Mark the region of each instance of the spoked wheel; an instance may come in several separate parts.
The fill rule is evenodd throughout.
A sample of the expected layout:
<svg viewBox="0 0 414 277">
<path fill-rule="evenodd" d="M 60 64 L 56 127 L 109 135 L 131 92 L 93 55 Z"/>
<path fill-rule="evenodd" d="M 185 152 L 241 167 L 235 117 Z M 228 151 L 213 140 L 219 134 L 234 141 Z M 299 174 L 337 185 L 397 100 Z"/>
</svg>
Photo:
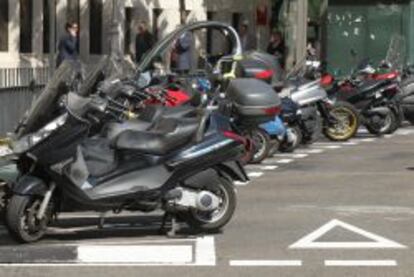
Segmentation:
<svg viewBox="0 0 414 277">
<path fill-rule="evenodd" d="M 269 135 L 263 130 L 257 128 L 249 131 L 249 135 L 253 142 L 253 154 L 250 163 L 255 164 L 261 163 L 262 161 L 268 157 L 270 151 L 271 145 L 271 140 Z"/>
<path fill-rule="evenodd" d="M 11 236 L 21 242 L 28 243 L 40 240 L 46 232 L 48 224 L 52 217 L 52 213 L 50 207 L 46 210 L 44 218 L 42 220 L 38 220 L 36 216 L 42 202 L 42 198 L 34 196 L 27 196 L 13 195 L 7 208 L 6 223 Z"/>
<path fill-rule="evenodd" d="M 395 113 L 391 111 L 387 115 L 384 119 L 383 118 L 382 124 L 366 124 L 365 126 L 370 133 L 376 135 L 381 135 L 389 133 L 391 133 L 393 128 L 396 130 L 395 126 L 398 125 L 397 120 Z"/>
<path fill-rule="evenodd" d="M 333 141 L 344 141 L 348 140 L 353 137 L 356 133 L 359 127 L 359 119 L 357 110 L 350 104 L 345 102 L 337 102 L 334 108 L 330 110 L 330 115 L 335 119 L 335 123 L 330 126 L 325 126 L 324 133 L 327 138 Z"/>
<path fill-rule="evenodd" d="M 208 190 L 218 196 L 220 200 L 219 206 L 216 210 L 207 212 L 193 209 L 188 212 L 184 217 L 186 222 L 192 227 L 198 230 L 203 231 L 210 231 L 208 232 L 216 231 L 220 229 L 226 225 L 231 219 L 235 210 L 236 206 L 236 195 L 232 182 L 225 178 L 221 177 L 216 180 L 214 184 L 210 186 Z"/>
<path fill-rule="evenodd" d="M 291 142 L 287 142 L 286 140 L 280 145 L 279 150 L 282 152 L 288 153 L 292 152 L 302 143 L 303 135 L 303 134 L 299 126 L 292 126 L 294 127 L 289 127 L 288 133 L 289 132 L 291 132 L 291 134 L 293 141 Z"/>
</svg>

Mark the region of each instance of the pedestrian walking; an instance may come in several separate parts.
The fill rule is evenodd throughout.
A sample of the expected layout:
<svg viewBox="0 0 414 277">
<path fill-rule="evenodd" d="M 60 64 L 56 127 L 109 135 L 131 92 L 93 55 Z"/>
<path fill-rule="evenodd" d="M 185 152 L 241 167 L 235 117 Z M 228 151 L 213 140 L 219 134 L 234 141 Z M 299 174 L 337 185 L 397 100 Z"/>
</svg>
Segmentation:
<svg viewBox="0 0 414 277">
<path fill-rule="evenodd" d="M 255 35 L 251 34 L 250 30 L 249 29 L 249 25 L 248 21 L 244 21 L 239 31 L 239 35 L 240 37 L 243 50 L 244 51 L 252 50 L 256 49 L 256 39 Z"/>
<path fill-rule="evenodd" d="M 191 32 L 186 32 L 180 36 L 177 40 L 175 46 L 173 50 L 173 62 L 176 69 L 178 73 L 182 74 L 186 74 L 187 73 L 191 70 L 192 64 L 192 58 L 193 36 Z"/>
<path fill-rule="evenodd" d="M 152 48 L 155 42 L 155 38 L 151 32 L 149 32 L 147 23 L 145 21 L 141 21 L 143 22 L 140 22 L 137 29 L 137 33 L 135 41 L 135 59 L 137 63 L 139 63 L 146 52 Z"/>
<path fill-rule="evenodd" d="M 282 34 L 280 31 L 275 31 L 271 34 L 269 43 L 267 49 L 267 53 L 268 53 L 276 57 L 282 67 L 284 67 L 286 51 L 286 48 Z"/>
<path fill-rule="evenodd" d="M 77 23 L 72 22 L 68 22 L 65 26 L 66 34 L 61 37 L 58 44 L 58 54 L 56 64 L 58 68 L 64 60 L 69 60 L 76 61 L 78 58 L 78 49 L 79 41 L 78 37 L 79 27 Z"/>
</svg>

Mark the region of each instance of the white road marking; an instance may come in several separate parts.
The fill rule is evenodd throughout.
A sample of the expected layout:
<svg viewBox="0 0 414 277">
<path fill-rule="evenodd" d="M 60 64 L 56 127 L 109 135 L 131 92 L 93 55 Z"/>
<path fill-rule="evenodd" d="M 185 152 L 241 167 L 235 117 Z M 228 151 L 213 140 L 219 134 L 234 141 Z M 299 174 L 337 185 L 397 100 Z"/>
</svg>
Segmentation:
<svg viewBox="0 0 414 277">
<path fill-rule="evenodd" d="M 280 159 L 270 158 L 263 161 L 263 164 L 286 164 L 290 163 L 294 161 L 293 159 Z"/>
<path fill-rule="evenodd" d="M 264 165 L 247 165 L 246 168 L 248 170 L 260 170 L 269 171 L 277 169 L 279 167 L 276 165 L 268 165 L 262 164 Z"/>
<path fill-rule="evenodd" d="M 343 147 L 340 145 L 327 145 L 325 146 L 318 146 L 318 147 L 326 149 L 339 149 Z"/>
<path fill-rule="evenodd" d="M 383 136 L 385 137 L 383 138 L 388 138 L 386 139 L 394 137 L 394 134 L 388 134 Z"/>
<path fill-rule="evenodd" d="M 263 172 L 250 172 L 246 175 L 248 175 L 248 177 L 252 178 L 256 178 L 260 177 L 265 173 Z"/>
<path fill-rule="evenodd" d="M 165 243 L 178 242 L 182 243 L 186 241 L 187 245 L 172 245 L 168 244 L 148 245 L 83 245 L 77 247 L 78 258 L 77 261 L 66 263 L 8 263 L 0 264 L 0 267 L 70 267 L 123 266 L 216 266 L 216 261 L 215 244 L 214 237 L 210 236 L 206 236 L 195 239 L 171 240 L 164 240 Z M 163 241 L 155 241 L 160 244 Z"/>
<path fill-rule="evenodd" d="M 329 267 L 333 266 L 344 267 L 359 267 L 363 266 L 376 267 L 380 267 L 397 266 L 397 262 L 394 260 L 325 260 L 325 266 Z"/>
<path fill-rule="evenodd" d="M 359 128 L 357 131 L 357 133 L 364 134 L 368 134 L 369 132 L 367 129 L 363 128 Z"/>
<path fill-rule="evenodd" d="M 285 158 L 304 158 L 308 156 L 308 154 L 301 154 L 289 153 L 285 153 L 283 154 L 277 154 L 272 157 L 276 158 L 280 157 Z"/>
<path fill-rule="evenodd" d="M 361 249 L 384 248 L 407 248 L 406 246 L 372 233 L 357 227 L 338 220 L 334 219 L 319 228 L 311 233 L 302 238 L 290 246 L 288 248 L 295 249 L 310 249 L 314 248 L 323 249 L 344 248 L 348 249 L 355 248 Z M 319 242 L 315 241 L 336 227 L 341 227 L 349 231 L 360 235 L 370 240 L 366 242 Z"/>
<path fill-rule="evenodd" d="M 372 142 L 376 141 L 376 138 L 361 138 L 363 139 L 359 139 L 359 141 L 364 142 Z"/>
<path fill-rule="evenodd" d="M 299 149 L 295 151 L 295 153 L 302 154 L 319 154 L 324 152 L 324 150 L 322 149 Z"/>
<path fill-rule="evenodd" d="M 149 264 L 153 263 L 162 264 L 183 264 L 192 262 L 193 257 L 191 245 L 137 245 L 125 245 L 121 246 L 109 245 L 89 245 L 91 246 L 84 245 L 77 248 L 78 254 L 78 262 L 83 263 L 140 263 Z"/>
<path fill-rule="evenodd" d="M 216 257 L 215 244 L 214 237 L 210 236 L 206 236 L 201 238 L 197 238 L 195 246 L 195 264 L 193 265 L 202 266 L 215 266 L 216 264 Z"/>
<path fill-rule="evenodd" d="M 237 181 L 233 183 L 235 184 L 233 185 L 238 186 L 247 186 L 249 182 L 250 181 L 246 182 L 243 182 Z"/>
<path fill-rule="evenodd" d="M 295 267 L 302 266 L 302 261 L 300 260 L 232 260 L 229 262 L 230 266 L 246 266 L 250 267 L 255 266 L 266 266 L 287 267 Z"/>
<path fill-rule="evenodd" d="M 313 143 L 313 145 L 318 146 L 322 145 L 323 146 L 335 145 L 348 146 L 358 145 L 359 143 L 353 140 L 349 141 L 343 142 L 335 142 L 337 143 L 331 142 L 317 142 Z"/>
</svg>

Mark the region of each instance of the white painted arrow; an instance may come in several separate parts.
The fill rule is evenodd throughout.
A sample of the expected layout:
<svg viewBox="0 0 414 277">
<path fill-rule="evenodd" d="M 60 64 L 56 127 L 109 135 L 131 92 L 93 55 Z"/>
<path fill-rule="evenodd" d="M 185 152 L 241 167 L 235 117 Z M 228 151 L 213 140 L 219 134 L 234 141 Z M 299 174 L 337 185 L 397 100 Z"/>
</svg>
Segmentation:
<svg viewBox="0 0 414 277">
<path fill-rule="evenodd" d="M 407 248 L 407 247 L 394 241 L 390 240 L 357 227 L 335 219 L 329 222 L 318 229 L 307 235 L 296 242 L 288 248 L 295 249 L 310 249 L 314 248 L 321 249 L 326 249 L 345 248 L 349 249 L 356 248 L 354 249 L 371 248 Z M 336 227 L 341 227 L 349 231 L 365 237 L 372 241 L 362 242 L 318 242 L 317 240 L 330 231 Z"/>
</svg>

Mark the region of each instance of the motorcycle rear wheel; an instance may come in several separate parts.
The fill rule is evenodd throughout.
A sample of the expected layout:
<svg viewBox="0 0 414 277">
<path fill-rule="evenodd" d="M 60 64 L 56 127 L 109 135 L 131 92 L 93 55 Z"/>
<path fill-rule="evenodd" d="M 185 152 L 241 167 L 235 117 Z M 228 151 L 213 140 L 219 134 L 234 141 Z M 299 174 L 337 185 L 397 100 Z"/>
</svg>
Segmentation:
<svg viewBox="0 0 414 277">
<path fill-rule="evenodd" d="M 258 128 L 248 131 L 249 136 L 252 140 L 254 145 L 253 146 L 254 149 L 253 154 L 249 163 L 254 164 L 258 164 L 260 163 L 268 157 L 271 149 L 271 139 L 269 135 L 265 131 Z"/>
<path fill-rule="evenodd" d="M 211 191 L 216 195 L 220 197 L 221 201 L 220 206 L 216 211 L 212 212 L 204 212 L 198 211 L 193 209 L 188 212 L 184 213 L 182 216 L 189 226 L 197 230 L 201 231 L 210 232 L 214 232 L 219 230 L 225 226 L 231 219 L 234 213 L 236 207 L 237 201 L 236 193 L 233 185 L 231 181 L 224 177 L 219 177 L 215 184 L 210 185 L 204 189 Z"/>
<path fill-rule="evenodd" d="M 370 133 L 374 135 L 381 135 L 388 134 L 393 132 L 392 129 L 396 130 L 395 127 L 396 126 L 398 125 L 397 118 L 394 112 L 391 111 L 387 116 L 384 121 L 384 123 L 382 126 L 378 127 L 379 126 L 374 126 L 371 124 L 365 124 L 365 126 L 369 132 Z"/>
<path fill-rule="evenodd" d="M 360 123 L 358 112 L 352 104 L 342 101 L 338 101 L 335 105 L 330 111 L 330 114 L 338 121 L 332 126 L 325 126 L 324 131 L 325 136 L 329 139 L 333 141 L 346 141 L 355 136 L 358 130 Z"/>
</svg>

